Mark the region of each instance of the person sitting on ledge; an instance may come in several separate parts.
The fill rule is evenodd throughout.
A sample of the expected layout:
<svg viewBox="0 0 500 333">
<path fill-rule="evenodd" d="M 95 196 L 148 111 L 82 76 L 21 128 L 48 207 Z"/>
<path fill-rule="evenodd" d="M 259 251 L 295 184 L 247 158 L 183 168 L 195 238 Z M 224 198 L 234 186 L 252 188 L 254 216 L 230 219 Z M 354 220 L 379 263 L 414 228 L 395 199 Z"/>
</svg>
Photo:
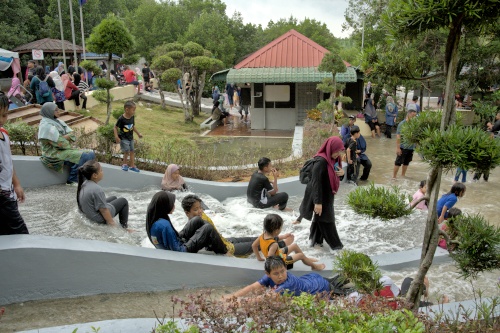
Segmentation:
<svg viewBox="0 0 500 333">
<path fill-rule="evenodd" d="M 288 194 L 284 192 L 279 193 L 277 182 L 280 173 L 272 166 L 270 158 L 262 157 L 258 162 L 258 166 L 259 170 L 252 175 L 247 188 L 247 201 L 255 207 L 263 209 L 276 206 L 281 210 L 292 210 L 287 208 Z M 274 179 L 272 185 L 266 175 L 270 173 L 272 173 Z"/>
<path fill-rule="evenodd" d="M 202 200 L 198 196 L 190 194 L 183 198 L 182 203 L 182 207 L 186 215 L 190 221 L 193 219 L 201 219 L 207 222 L 212 225 L 214 229 L 219 235 L 226 247 L 228 254 L 233 255 L 239 257 L 246 257 L 252 253 L 252 244 L 258 237 L 236 237 L 224 238 L 217 230 L 215 226 L 213 221 L 204 212 Z"/>
<path fill-rule="evenodd" d="M 167 168 L 163 177 L 161 184 L 161 188 L 166 191 L 175 191 L 173 190 L 185 191 L 187 190 L 187 186 L 183 178 L 180 174 L 180 169 L 178 165 L 174 164 L 170 164 Z"/>
<path fill-rule="evenodd" d="M 161 249 L 182 252 L 196 253 L 200 250 L 205 248 L 218 254 L 227 254 L 227 249 L 221 237 L 212 225 L 198 217 L 192 218 L 179 233 L 172 224 L 169 215 L 175 210 L 175 195 L 170 192 L 160 191 L 154 195 L 147 209 L 146 224 L 146 229 L 148 237 L 152 243 L 156 248 Z"/>
</svg>

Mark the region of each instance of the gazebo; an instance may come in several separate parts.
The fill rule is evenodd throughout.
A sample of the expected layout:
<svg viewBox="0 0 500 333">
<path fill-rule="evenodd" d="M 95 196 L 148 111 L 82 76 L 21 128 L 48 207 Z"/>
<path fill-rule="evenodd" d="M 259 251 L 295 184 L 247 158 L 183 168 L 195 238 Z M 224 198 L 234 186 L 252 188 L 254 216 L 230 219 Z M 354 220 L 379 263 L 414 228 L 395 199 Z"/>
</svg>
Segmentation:
<svg viewBox="0 0 500 333">
<path fill-rule="evenodd" d="M 43 50 L 44 54 L 48 54 L 61 56 L 62 60 L 62 44 L 60 39 L 43 38 L 17 47 L 12 50 L 21 54 L 31 54 L 33 50 Z M 78 55 L 84 52 L 83 48 L 79 45 L 75 45 L 68 41 L 64 40 L 63 43 L 66 55 L 73 60 L 73 50 L 75 49 Z M 56 66 L 55 65 L 54 58 L 52 58 L 52 67 Z"/>
</svg>

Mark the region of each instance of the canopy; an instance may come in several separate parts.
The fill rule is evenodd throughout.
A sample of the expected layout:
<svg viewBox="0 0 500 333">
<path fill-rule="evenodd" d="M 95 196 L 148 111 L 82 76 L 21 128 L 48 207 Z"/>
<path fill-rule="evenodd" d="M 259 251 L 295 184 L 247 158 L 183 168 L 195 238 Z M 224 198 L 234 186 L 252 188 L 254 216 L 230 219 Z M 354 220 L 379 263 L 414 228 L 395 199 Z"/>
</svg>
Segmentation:
<svg viewBox="0 0 500 333">
<path fill-rule="evenodd" d="M 15 76 L 19 71 L 20 73 L 20 68 L 19 53 L 10 51 L 0 48 L 0 71 L 4 71 L 8 69 L 11 65 Z"/>
<path fill-rule="evenodd" d="M 12 58 L 19 58 L 19 54 L 16 52 L 15 52 L 0 48 L 0 55 L 1 57 Z"/>
</svg>

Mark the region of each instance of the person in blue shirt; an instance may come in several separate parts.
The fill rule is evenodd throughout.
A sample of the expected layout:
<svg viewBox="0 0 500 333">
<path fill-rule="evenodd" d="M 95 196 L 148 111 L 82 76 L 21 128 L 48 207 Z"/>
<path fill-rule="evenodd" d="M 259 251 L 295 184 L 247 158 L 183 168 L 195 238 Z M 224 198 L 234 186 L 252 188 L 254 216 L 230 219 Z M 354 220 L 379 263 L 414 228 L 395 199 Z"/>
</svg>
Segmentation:
<svg viewBox="0 0 500 333">
<path fill-rule="evenodd" d="M 297 277 L 287 271 L 285 261 L 279 256 L 271 256 L 266 259 L 264 268 L 266 274 L 256 282 L 241 289 L 230 295 L 229 297 L 241 297 L 256 294 L 263 294 L 269 288 L 278 294 L 288 293 L 292 295 L 297 296 L 304 292 L 312 294 L 347 294 L 347 290 L 342 289 L 338 276 L 328 279 L 316 273 L 310 273 Z"/>
<path fill-rule="evenodd" d="M 350 129 L 354 124 L 356 122 L 356 118 L 354 115 L 350 115 L 352 116 L 349 116 L 349 120 L 347 124 L 342 125 L 341 130 L 341 138 L 344 143 L 345 144 L 348 139 L 350 139 L 351 136 Z"/>
<path fill-rule="evenodd" d="M 457 202 L 459 197 L 461 197 L 465 194 L 466 188 L 465 184 L 461 183 L 454 183 L 449 193 L 444 194 L 438 201 L 436 210 L 437 208 L 438 223 L 442 222 L 448 218 L 448 212 Z"/>
<path fill-rule="evenodd" d="M 398 108 L 392 96 L 388 96 L 386 100 L 387 101 L 385 109 L 386 119 L 386 129 L 385 133 L 386 137 L 390 139 L 392 136 L 391 131 L 392 133 L 392 128 L 395 124 L 398 113 Z"/>
<path fill-rule="evenodd" d="M 360 137 L 356 140 L 357 142 L 357 151 L 359 151 L 358 155 L 358 175 L 360 166 L 359 165 L 363 165 L 363 172 L 360 178 L 358 179 L 361 181 L 366 181 L 368 178 L 372 167 L 372 163 L 366 154 L 366 152 L 367 146 L 366 141 L 362 135 L 360 135 Z"/>
<path fill-rule="evenodd" d="M 220 236 L 212 225 L 202 219 L 198 216 L 191 219 L 188 222 L 180 232 L 175 229 L 170 220 L 169 214 L 173 212 L 175 208 L 175 195 L 170 192 L 160 191 L 154 195 L 147 209 L 146 224 L 146 229 L 148 237 L 154 246 L 159 249 L 169 250 L 174 251 L 195 253 L 204 248 L 217 254 L 227 254 L 227 249 Z"/>
</svg>

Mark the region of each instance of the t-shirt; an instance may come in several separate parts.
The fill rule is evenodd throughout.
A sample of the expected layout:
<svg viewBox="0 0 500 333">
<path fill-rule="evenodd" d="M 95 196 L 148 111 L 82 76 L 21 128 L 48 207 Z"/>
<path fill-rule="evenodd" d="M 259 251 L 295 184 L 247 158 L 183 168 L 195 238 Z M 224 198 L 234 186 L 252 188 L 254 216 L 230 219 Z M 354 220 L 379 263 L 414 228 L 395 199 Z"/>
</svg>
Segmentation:
<svg viewBox="0 0 500 333">
<path fill-rule="evenodd" d="M 444 206 L 446 206 L 448 210 L 454 206 L 454 205 L 458 200 L 457 196 L 453 193 L 447 193 L 440 198 L 437 203 L 437 217 L 441 216 L 441 213 Z M 444 216 L 447 217 L 447 211 Z"/>
<path fill-rule="evenodd" d="M 316 273 L 311 273 L 303 275 L 304 276 L 297 277 L 287 271 L 287 278 L 285 282 L 279 285 L 277 285 L 273 282 L 271 278 L 265 275 L 258 281 L 260 285 L 274 289 L 274 291 L 282 294 L 286 291 L 290 292 L 292 295 L 299 296 L 303 292 L 313 294 L 317 294 L 325 292 L 328 293 L 330 292 L 330 285 L 328 281 L 320 275 Z"/>
<path fill-rule="evenodd" d="M 411 203 L 409 204 L 411 205 L 419 199 L 424 197 L 425 196 L 420 190 L 416 190 L 418 191 L 413 195 L 413 199 Z M 416 205 L 415 208 L 422 210 L 427 210 L 428 208 L 426 204 L 425 200 L 423 200 Z"/>
<path fill-rule="evenodd" d="M 266 205 L 268 196 L 267 192 L 272 191 L 273 187 L 268 178 L 263 174 L 257 171 L 251 176 L 248 186 L 247 191 L 247 201 L 255 206 L 259 202 Z"/>
<path fill-rule="evenodd" d="M 411 145 L 405 144 L 403 142 L 402 137 L 401 135 L 401 140 L 400 147 L 402 149 L 414 150 L 415 148 L 415 144 Z M 406 119 L 405 119 L 398 124 L 396 134 L 402 135 L 401 134 L 401 130 L 406 122 Z"/>
<path fill-rule="evenodd" d="M 144 67 L 143 69 L 142 67 L 142 71 L 144 79 L 148 79 L 150 76 L 150 69 L 148 67 Z"/>
<path fill-rule="evenodd" d="M 117 127 L 119 132 L 118 135 L 120 139 L 122 139 L 132 141 L 133 139 L 133 132 L 135 121 L 135 117 L 133 116 L 130 118 L 125 118 L 122 114 L 117 121 L 115 127 Z"/>
<path fill-rule="evenodd" d="M 112 216 L 116 216 L 116 212 L 114 206 L 106 202 L 106 198 L 103 190 L 98 184 L 91 180 L 86 180 L 83 184 L 79 194 L 79 198 L 81 209 L 85 216 L 91 220 L 100 223 L 104 223 L 106 222 L 98 209 L 104 208 L 108 208 Z"/>
<path fill-rule="evenodd" d="M 10 145 L 10 140 L 7 134 L 7 131 L 0 127 L 0 195 L 13 199 L 15 199 L 15 193 L 13 189 L 12 179 L 13 175 L 13 165 L 11 152 Z M 1 137 L 3 134 L 3 138 Z"/>
<path fill-rule="evenodd" d="M 163 249 L 181 252 L 187 252 L 186 246 L 184 244 L 178 236 L 171 223 L 165 219 L 161 218 L 152 224 L 150 232 L 151 238 L 154 245 Z"/>
<path fill-rule="evenodd" d="M 356 160 L 357 156 L 356 157 L 357 144 L 356 140 L 351 137 L 347 142 L 346 145 L 349 150 L 350 148 L 350 158 L 355 164 Z"/>
<path fill-rule="evenodd" d="M 130 83 L 136 80 L 135 76 L 135 72 L 129 69 L 123 72 L 123 74 L 127 83 Z"/>
</svg>

